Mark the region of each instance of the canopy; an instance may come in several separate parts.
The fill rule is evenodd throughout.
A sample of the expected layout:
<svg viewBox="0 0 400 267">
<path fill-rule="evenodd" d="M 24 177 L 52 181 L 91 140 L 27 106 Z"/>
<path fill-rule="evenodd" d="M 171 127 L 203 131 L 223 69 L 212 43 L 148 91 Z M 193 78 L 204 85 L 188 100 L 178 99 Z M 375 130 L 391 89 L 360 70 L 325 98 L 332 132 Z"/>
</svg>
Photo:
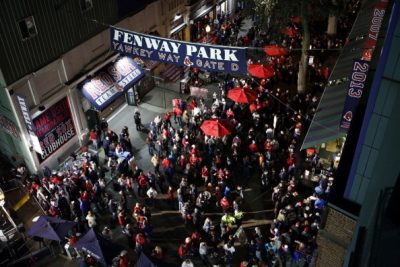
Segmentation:
<svg viewBox="0 0 400 267">
<path fill-rule="evenodd" d="M 162 262 L 162 261 L 150 256 L 143 252 L 142 251 L 138 259 L 135 266 L 138 267 L 168 267 L 172 266 L 172 265 Z"/>
<path fill-rule="evenodd" d="M 145 74 L 144 70 L 139 66 L 134 59 L 125 56 L 117 58 L 114 62 L 107 65 L 98 71 L 93 76 L 90 76 L 78 86 L 85 97 L 97 110 L 102 111 L 115 100 L 140 80 Z"/>
<path fill-rule="evenodd" d="M 40 237 L 45 239 L 59 241 L 63 240 L 67 233 L 78 223 L 65 220 L 55 218 L 47 216 L 40 216 L 36 222 L 32 226 L 27 233 L 27 234 L 31 236 Z"/>
<path fill-rule="evenodd" d="M 271 77 L 275 75 L 275 71 L 272 65 L 267 64 L 263 64 L 257 63 L 259 64 L 249 64 L 248 67 L 248 72 L 253 76 L 259 78 L 267 78 Z"/>
<path fill-rule="evenodd" d="M 81 239 L 79 239 L 75 246 L 79 249 L 83 250 L 86 253 L 92 256 L 96 261 L 105 266 L 111 265 L 112 261 L 124 248 L 121 246 L 106 239 L 101 235 L 97 233 L 91 228 Z"/>
<path fill-rule="evenodd" d="M 210 120 L 205 120 L 200 127 L 204 134 L 212 136 L 219 136 L 217 137 L 228 135 L 230 134 L 233 127 L 228 120 L 220 119 L 208 119 Z"/>
<path fill-rule="evenodd" d="M 234 88 L 229 90 L 228 93 L 227 97 L 237 103 L 245 103 L 247 104 L 253 102 L 256 98 L 257 100 L 257 93 L 249 88 L 236 87 Z"/>
<path fill-rule="evenodd" d="M 281 56 L 288 55 L 289 53 L 289 52 L 285 47 L 277 45 L 268 45 L 264 47 L 264 52 L 269 56 Z"/>
</svg>

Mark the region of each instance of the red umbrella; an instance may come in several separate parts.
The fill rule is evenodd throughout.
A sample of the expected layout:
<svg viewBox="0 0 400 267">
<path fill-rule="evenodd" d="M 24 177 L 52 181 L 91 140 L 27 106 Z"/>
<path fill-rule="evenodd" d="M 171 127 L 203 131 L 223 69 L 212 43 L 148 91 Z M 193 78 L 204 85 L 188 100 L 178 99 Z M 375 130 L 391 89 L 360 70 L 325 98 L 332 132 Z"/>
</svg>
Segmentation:
<svg viewBox="0 0 400 267">
<path fill-rule="evenodd" d="M 292 18 L 292 22 L 296 24 L 300 24 L 301 22 L 301 17 L 299 16 L 295 16 Z"/>
<path fill-rule="evenodd" d="M 255 112 L 253 111 L 259 110 L 268 106 L 268 101 L 263 101 L 265 102 L 257 103 L 253 103 L 250 105 L 249 106 L 250 112 Z"/>
<path fill-rule="evenodd" d="M 228 135 L 230 134 L 233 127 L 229 122 L 228 120 L 220 119 L 209 119 L 204 121 L 200 127 L 202 131 L 203 131 L 205 135 L 214 136 L 219 136 L 217 137 Z"/>
<path fill-rule="evenodd" d="M 272 65 L 260 64 L 252 64 L 248 66 L 248 72 L 253 76 L 259 78 L 267 78 L 271 77 L 275 75 L 275 71 Z"/>
<path fill-rule="evenodd" d="M 295 28 L 289 27 L 284 30 L 284 34 L 285 34 L 290 37 L 293 37 L 297 35 L 298 34 L 297 30 L 293 29 Z"/>
<path fill-rule="evenodd" d="M 248 88 L 245 88 L 237 87 L 228 91 L 228 95 L 226 96 L 232 100 L 237 103 L 250 103 L 254 101 L 258 97 L 256 92 Z"/>
<path fill-rule="evenodd" d="M 279 56 L 288 55 L 289 53 L 289 51 L 285 48 L 283 46 L 275 45 L 268 45 L 264 47 L 264 52 L 269 56 Z"/>
</svg>

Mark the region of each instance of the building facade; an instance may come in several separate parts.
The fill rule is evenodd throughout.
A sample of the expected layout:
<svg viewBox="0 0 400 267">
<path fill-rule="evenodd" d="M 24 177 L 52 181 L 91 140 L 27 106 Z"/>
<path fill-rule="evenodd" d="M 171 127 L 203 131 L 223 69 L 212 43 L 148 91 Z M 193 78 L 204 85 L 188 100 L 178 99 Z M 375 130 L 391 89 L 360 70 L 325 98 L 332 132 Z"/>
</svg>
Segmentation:
<svg viewBox="0 0 400 267">
<path fill-rule="evenodd" d="M 364 29 L 367 33 L 377 29 L 380 33 L 376 39 L 376 45 L 372 58 L 363 94 L 347 135 L 341 160 L 337 172 L 335 183 L 318 237 L 318 246 L 319 254 L 316 266 L 397 266 L 397 254 L 400 248 L 400 218 L 398 209 L 400 186 L 399 180 L 400 168 L 398 162 L 397 150 L 400 146 L 399 136 L 400 106 L 400 70 L 400 1 L 382 1 L 365 1 L 364 6 L 369 8 L 369 12 L 373 11 L 373 16 L 358 25 L 360 29 Z M 374 18 L 380 14 L 380 19 Z M 365 34 L 363 40 L 369 37 Z M 375 26 L 378 21 L 379 27 Z"/>
<path fill-rule="evenodd" d="M 112 25 L 133 31 L 159 35 L 163 37 L 191 41 L 190 30 L 197 19 L 207 16 L 214 17 L 222 13 L 228 14 L 234 12 L 236 5 L 236 0 L 217 1 L 213 0 L 186 1 L 166 0 L 151 1 L 147 0 L 135 1 L 120 0 L 40 1 L 15 1 L 7 0 L 0 3 L 1 26 L 0 33 L 4 44 L 0 50 L 0 108 L 1 112 L 0 145 L 2 156 L 15 164 L 24 163 L 31 172 L 35 173 L 42 170 L 44 166 L 56 168 L 73 152 L 86 143 L 88 132 L 99 119 L 108 116 L 125 102 L 125 95 L 120 96 L 101 112 L 93 108 L 79 89 L 83 82 L 116 61 L 119 56 L 110 50 L 110 40 L 108 27 Z M 152 70 L 138 86 L 142 86 L 142 94 L 151 89 L 152 84 L 150 76 L 157 75 L 157 70 Z M 48 147 L 43 156 L 43 147 Z"/>
</svg>

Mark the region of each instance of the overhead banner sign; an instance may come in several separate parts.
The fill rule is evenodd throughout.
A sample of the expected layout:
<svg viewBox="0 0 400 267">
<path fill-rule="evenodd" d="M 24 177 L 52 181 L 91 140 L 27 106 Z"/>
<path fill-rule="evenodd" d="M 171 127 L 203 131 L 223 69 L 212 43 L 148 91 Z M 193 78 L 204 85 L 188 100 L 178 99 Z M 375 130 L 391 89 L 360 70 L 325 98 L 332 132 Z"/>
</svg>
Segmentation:
<svg viewBox="0 0 400 267">
<path fill-rule="evenodd" d="M 113 63 L 106 66 L 96 73 L 93 78 L 86 79 L 79 85 L 80 89 L 89 102 L 98 110 L 102 110 L 105 108 L 134 84 L 140 80 L 145 74 L 142 68 L 138 66 L 134 59 L 127 57 L 121 57 Z"/>
<path fill-rule="evenodd" d="M 33 119 L 33 125 L 35 129 L 36 136 L 38 137 L 42 152 L 40 155 L 38 152 L 38 158 L 40 163 L 41 163 L 48 158 L 61 147 L 74 137 L 76 133 L 72 118 L 69 103 L 66 97 L 61 100 L 46 110 L 41 114 L 37 117 Z"/>
<path fill-rule="evenodd" d="M 351 75 L 345 103 L 344 108 L 342 115 L 340 124 L 340 128 L 347 131 L 350 127 L 354 112 L 355 112 L 363 92 L 369 68 L 369 62 L 357 59 L 354 62 Z"/>
<path fill-rule="evenodd" d="M 35 151 L 41 154 L 42 150 L 40 144 L 36 135 L 35 132 L 34 126 L 31 118 L 26 100 L 26 97 L 20 95 L 16 95 L 17 101 L 20 107 L 21 112 L 23 116 L 25 122 L 26 128 L 30 137 L 31 142 L 33 147 Z"/>
<path fill-rule="evenodd" d="M 141 57 L 168 63 L 199 68 L 212 72 L 229 72 L 235 74 L 246 74 L 247 70 L 245 48 L 221 46 L 217 45 L 201 44 L 185 42 L 153 36 L 112 27 L 110 28 L 111 42 L 111 49 L 117 52 L 128 55 Z"/>
</svg>

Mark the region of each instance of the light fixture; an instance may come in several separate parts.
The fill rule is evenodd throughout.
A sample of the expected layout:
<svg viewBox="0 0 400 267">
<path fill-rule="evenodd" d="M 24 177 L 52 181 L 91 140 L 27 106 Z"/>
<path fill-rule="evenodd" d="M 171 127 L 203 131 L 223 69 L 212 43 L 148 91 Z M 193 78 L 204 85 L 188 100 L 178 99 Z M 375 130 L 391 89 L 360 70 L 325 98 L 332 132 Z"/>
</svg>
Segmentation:
<svg viewBox="0 0 400 267">
<path fill-rule="evenodd" d="M 179 12 L 177 13 L 176 14 L 174 18 L 174 22 L 175 21 L 181 18 L 182 16 Z"/>
<path fill-rule="evenodd" d="M 0 204 L 3 205 L 4 205 L 5 201 L 5 196 L 4 192 L 0 187 Z"/>
<path fill-rule="evenodd" d="M 206 25 L 205 29 L 206 33 L 208 33 L 212 30 L 211 29 L 210 25 Z"/>
</svg>

